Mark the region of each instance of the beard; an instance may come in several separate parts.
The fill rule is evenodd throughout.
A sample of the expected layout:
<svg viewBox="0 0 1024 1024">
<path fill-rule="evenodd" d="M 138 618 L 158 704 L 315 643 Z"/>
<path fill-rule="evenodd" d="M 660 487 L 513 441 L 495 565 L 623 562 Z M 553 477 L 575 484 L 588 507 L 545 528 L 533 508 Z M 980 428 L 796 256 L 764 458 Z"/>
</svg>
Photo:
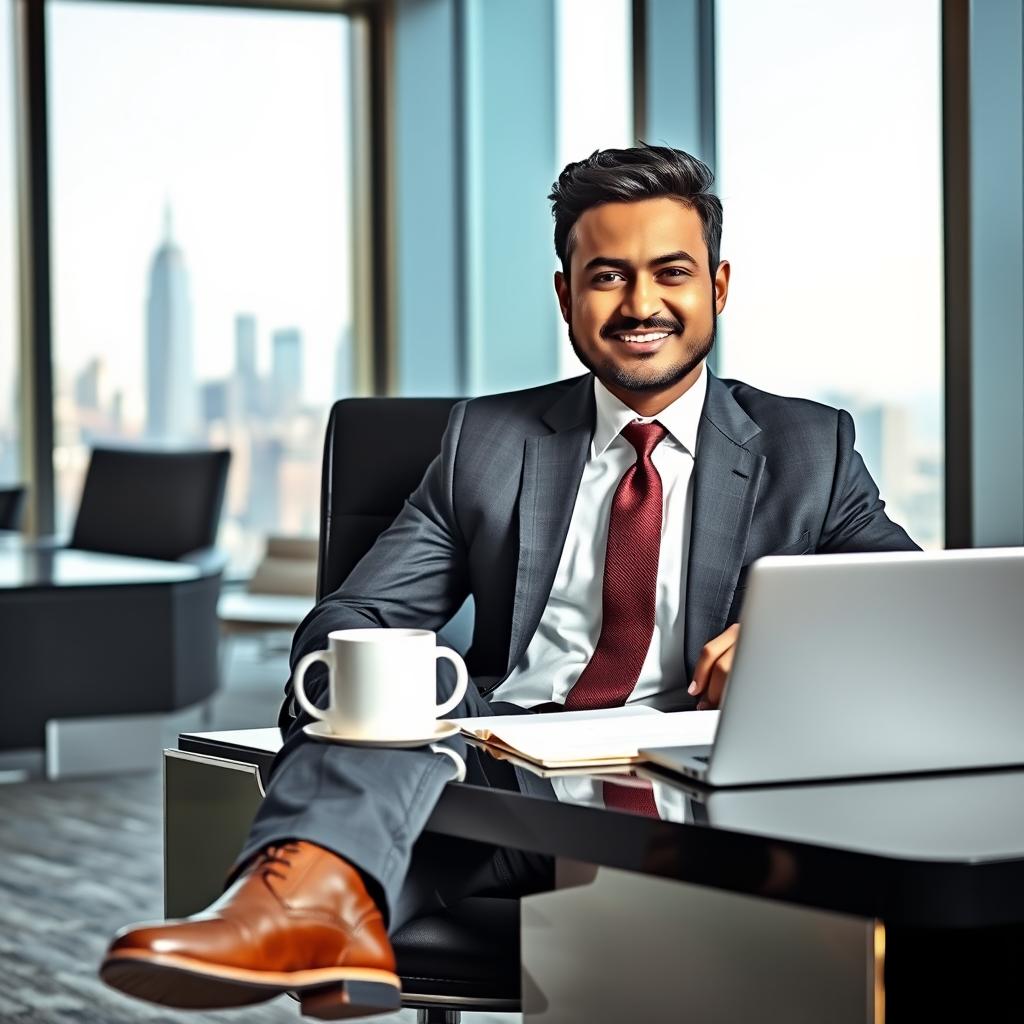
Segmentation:
<svg viewBox="0 0 1024 1024">
<path fill-rule="evenodd" d="M 610 358 L 594 359 L 585 353 L 578 343 L 571 326 L 568 327 L 568 336 L 574 352 L 581 363 L 603 383 L 617 386 L 627 391 L 639 393 L 663 390 L 677 384 L 695 369 L 710 353 L 716 340 L 717 324 L 717 312 L 712 308 L 712 328 L 708 334 L 693 341 L 685 358 L 672 365 L 661 369 L 645 371 L 642 367 L 627 369 L 617 365 Z"/>
</svg>

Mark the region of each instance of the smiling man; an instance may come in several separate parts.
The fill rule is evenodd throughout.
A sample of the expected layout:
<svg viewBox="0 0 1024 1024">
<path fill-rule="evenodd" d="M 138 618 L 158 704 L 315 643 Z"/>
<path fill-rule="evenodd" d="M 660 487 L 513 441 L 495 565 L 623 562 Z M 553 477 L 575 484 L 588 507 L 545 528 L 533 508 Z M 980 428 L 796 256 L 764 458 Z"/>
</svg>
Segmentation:
<svg viewBox="0 0 1024 1024">
<path fill-rule="evenodd" d="M 729 265 L 719 259 L 722 213 L 707 166 L 677 149 L 642 147 L 598 152 L 565 168 L 553 189 L 557 296 L 576 353 L 590 372 L 576 379 L 461 403 L 454 408 L 439 455 L 397 519 L 337 591 L 322 600 L 296 633 L 291 662 L 324 646 L 330 630 L 365 626 L 441 628 L 471 594 L 476 604 L 473 643 L 465 657 L 474 683 L 452 717 L 603 708 L 638 702 L 673 711 L 720 705 L 736 640 L 746 566 L 764 554 L 914 549 L 915 545 L 886 515 L 877 490 L 854 447 L 850 415 L 809 401 L 782 398 L 711 375 L 704 364 L 728 297 Z M 100 970 L 107 983 L 152 1002 L 191 1008 L 239 1006 L 295 990 L 306 1014 L 330 1019 L 373 1014 L 397 1007 L 400 988 L 387 935 L 411 919 L 476 893 L 515 895 L 551 885 L 550 863 L 514 851 L 417 840 L 452 770 L 452 760 L 427 750 L 358 749 L 307 740 L 301 715 L 292 724 L 230 886 L 218 902 L 194 918 L 126 929 L 114 941 Z M 529 785 L 456 739 L 477 785 Z M 652 803 L 605 788 L 605 803 L 656 814 Z M 327 681 L 309 674 L 306 693 L 323 707 Z"/>
<path fill-rule="evenodd" d="M 717 316 L 726 305 L 730 264 L 718 261 L 717 238 L 721 230 L 721 211 L 707 195 L 703 212 L 672 197 L 658 197 L 626 203 L 605 203 L 586 209 L 564 237 L 556 240 L 568 255 L 554 281 L 575 354 L 611 394 L 643 416 L 653 416 L 687 392 L 699 377 L 703 363 L 714 344 Z M 701 216 L 709 217 L 712 238 L 706 239 Z"/>
</svg>

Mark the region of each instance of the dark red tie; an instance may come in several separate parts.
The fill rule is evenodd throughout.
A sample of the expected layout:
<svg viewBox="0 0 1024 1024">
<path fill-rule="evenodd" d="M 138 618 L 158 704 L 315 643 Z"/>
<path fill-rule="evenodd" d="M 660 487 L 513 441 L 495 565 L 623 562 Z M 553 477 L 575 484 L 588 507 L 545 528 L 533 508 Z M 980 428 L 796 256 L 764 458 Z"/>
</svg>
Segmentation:
<svg viewBox="0 0 1024 1024">
<path fill-rule="evenodd" d="M 583 710 L 623 706 L 634 689 L 651 643 L 655 620 L 656 585 L 662 523 L 662 482 L 650 455 L 668 433 L 660 423 L 628 423 L 621 433 L 637 451 L 636 463 L 625 472 L 613 496 L 610 514 L 603 582 L 601 633 L 594 654 L 565 698 L 565 710 Z"/>
<path fill-rule="evenodd" d="M 640 786 L 628 786 L 606 781 L 603 784 L 603 797 L 606 808 L 621 810 L 638 815 L 655 818 L 661 818 L 653 794 L 653 787 L 651 783 Z"/>
</svg>

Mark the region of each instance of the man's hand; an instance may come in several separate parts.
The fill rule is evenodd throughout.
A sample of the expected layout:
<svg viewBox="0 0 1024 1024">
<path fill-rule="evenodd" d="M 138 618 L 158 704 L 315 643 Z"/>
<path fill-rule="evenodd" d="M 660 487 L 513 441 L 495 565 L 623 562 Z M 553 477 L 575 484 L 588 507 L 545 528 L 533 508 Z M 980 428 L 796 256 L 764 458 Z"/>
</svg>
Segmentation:
<svg viewBox="0 0 1024 1024">
<path fill-rule="evenodd" d="M 735 623 L 704 646 L 696 664 L 693 681 L 688 689 L 690 695 L 700 695 L 701 699 L 696 706 L 697 710 L 715 709 L 720 706 L 727 680 L 732 667 L 735 646 L 739 635 L 739 624 Z"/>
</svg>

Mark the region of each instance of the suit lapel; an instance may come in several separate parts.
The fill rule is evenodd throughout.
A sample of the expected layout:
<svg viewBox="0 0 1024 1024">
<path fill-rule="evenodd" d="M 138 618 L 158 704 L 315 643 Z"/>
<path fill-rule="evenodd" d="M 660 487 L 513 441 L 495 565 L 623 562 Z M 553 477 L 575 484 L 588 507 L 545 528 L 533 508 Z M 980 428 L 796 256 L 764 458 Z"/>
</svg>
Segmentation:
<svg viewBox="0 0 1024 1024">
<path fill-rule="evenodd" d="M 527 437 L 524 443 L 523 469 L 518 504 L 518 560 L 507 672 L 519 663 L 539 623 L 548 599 L 564 544 L 592 437 L 595 417 L 592 376 L 587 375 L 574 384 L 545 414 L 542 421 L 552 432 L 544 435 Z"/>
<path fill-rule="evenodd" d="M 694 474 L 690 548 L 687 575 L 685 615 L 685 648 L 687 671 L 691 676 L 702 646 L 725 628 L 729 601 L 738 580 L 765 458 L 747 450 L 743 445 L 761 430 L 745 413 L 722 382 L 709 374 L 707 399 L 700 426 Z"/>
</svg>

